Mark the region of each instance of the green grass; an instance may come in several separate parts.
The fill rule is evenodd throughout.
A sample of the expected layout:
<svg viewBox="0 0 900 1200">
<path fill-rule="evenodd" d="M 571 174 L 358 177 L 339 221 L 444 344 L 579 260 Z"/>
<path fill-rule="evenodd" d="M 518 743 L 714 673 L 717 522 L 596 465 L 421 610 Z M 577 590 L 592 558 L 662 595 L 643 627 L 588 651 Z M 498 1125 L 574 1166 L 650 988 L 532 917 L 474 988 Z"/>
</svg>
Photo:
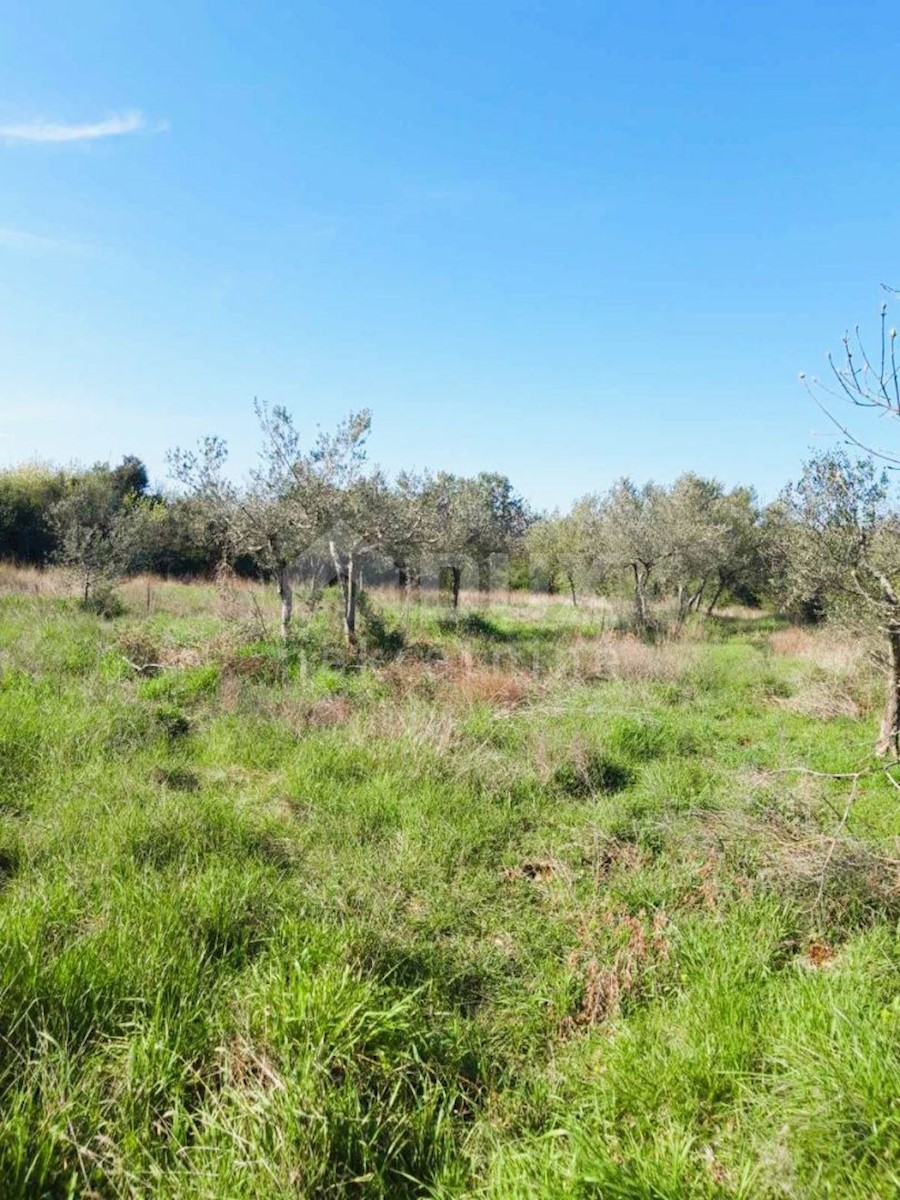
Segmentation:
<svg viewBox="0 0 900 1200">
<path fill-rule="evenodd" d="M 900 806 L 889 779 L 865 778 L 841 839 L 828 851 L 848 794 L 846 783 L 770 771 L 795 766 L 842 772 L 862 765 L 874 739 L 875 715 L 824 719 L 794 711 L 790 699 L 815 682 L 844 683 L 812 661 L 772 653 L 775 620 L 700 622 L 682 647 L 658 647 L 660 671 L 577 673 L 566 653 L 611 634 L 601 615 L 562 606 L 502 607 L 450 616 L 436 608 L 372 607 L 359 657 L 343 657 L 334 612 L 319 613 L 286 648 L 217 613 L 214 590 L 159 584 L 151 608 L 106 622 L 56 598 L 0 596 L 0 1195 L 8 1199 L 72 1197 L 597 1197 L 604 1200 L 692 1197 L 892 1197 L 900 1193 L 900 910 L 895 865 Z M 480 669 L 532 680 L 507 698 L 474 686 Z"/>
</svg>

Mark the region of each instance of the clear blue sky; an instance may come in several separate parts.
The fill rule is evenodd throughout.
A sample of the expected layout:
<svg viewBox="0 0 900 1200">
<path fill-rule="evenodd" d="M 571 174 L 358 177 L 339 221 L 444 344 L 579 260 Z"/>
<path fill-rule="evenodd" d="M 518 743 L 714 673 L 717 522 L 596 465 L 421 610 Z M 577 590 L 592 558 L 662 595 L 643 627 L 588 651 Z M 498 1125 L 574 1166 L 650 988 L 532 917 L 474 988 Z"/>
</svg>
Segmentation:
<svg viewBox="0 0 900 1200">
<path fill-rule="evenodd" d="M 89 461 L 137 452 L 161 479 L 166 448 L 214 431 L 228 438 L 238 472 L 253 459 L 252 397 L 289 405 L 309 432 L 364 404 L 375 410 L 371 454 L 391 470 L 404 465 L 503 470 L 538 505 L 562 504 L 621 475 L 668 480 L 685 468 L 757 485 L 766 497 L 796 472 L 809 446 L 828 444 L 828 426 L 797 382 L 798 370 L 818 371 L 848 322 L 876 322 L 883 282 L 900 283 L 898 256 L 900 15 L 891 3 L 580 2 L 576 0 L 240 3 L 0 3 L 0 462 L 32 457 Z"/>
</svg>

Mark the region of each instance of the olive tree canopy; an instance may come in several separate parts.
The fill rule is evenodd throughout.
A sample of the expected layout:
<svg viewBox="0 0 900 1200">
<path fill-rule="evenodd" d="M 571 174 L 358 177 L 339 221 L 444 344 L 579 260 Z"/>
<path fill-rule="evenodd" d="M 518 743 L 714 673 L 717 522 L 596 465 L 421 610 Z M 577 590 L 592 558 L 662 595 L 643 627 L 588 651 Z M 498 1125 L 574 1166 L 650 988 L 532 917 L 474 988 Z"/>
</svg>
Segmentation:
<svg viewBox="0 0 900 1200">
<path fill-rule="evenodd" d="M 823 597 L 827 612 L 853 630 L 878 634 L 884 643 L 888 678 L 887 698 L 877 749 L 878 754 L 900 756 L 900 517 L 890 502 L 889 475 L 869 458 L 852 458 L 841 449 L 818 455 L 807 463 L 800 481 L 784 490 L 780 501 L 779 544 L 783 560 L 782 571 L 790 593 L 801 600 L 813 592 Z"/>
</svg>

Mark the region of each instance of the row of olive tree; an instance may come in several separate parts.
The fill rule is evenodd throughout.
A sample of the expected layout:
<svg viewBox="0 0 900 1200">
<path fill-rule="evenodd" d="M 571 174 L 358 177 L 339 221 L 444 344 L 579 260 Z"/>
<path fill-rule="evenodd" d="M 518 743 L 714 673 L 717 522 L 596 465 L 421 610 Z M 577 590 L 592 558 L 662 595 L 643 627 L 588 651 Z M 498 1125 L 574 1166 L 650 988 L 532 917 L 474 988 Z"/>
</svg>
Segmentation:
<svg viewBox="0 0 900 1200">
<path fill-rule="evenodd" d="M 725 591 L 739 598 L 757 597 L 765 582 L 760 512 L 754 493 L 745 487 L 726 491 L 720 483 L 690 473 L 682 475 L 671 487 L 650 483 L 641 486 L 622 478 L 603 495 L 588 495 L 577 501 L 567 515 L 556 513 L 532 525 L 526 541 L 533 561 L 543 566 L 543 574 L 552 587 L 566 587 L 575 604 L 581 592 L 609 589 L 612 575 L 625 574 L 630 581 L 637 628 L 646 631 L 651 621 L 648 599 L 653 589 L 676 597 L 680 621 L 703 606 L 711 613 Z"/>
<path fill-rule="evenodd" d="M 218 539 L 223 560 L 249 554 L 279 585 L 282 636 L 290 633 L 294 602 L 295 571 L 318 549 L 324 549 L 341 592 L 344 632 L 348 644 L 355 642 L 361 560 L 375 551 L 392 561 L 403 587 L 414 588 L 424 558 L 435 555 L 449 574 L 453 606 L 457 607 L 464 568 L 474 562 L 486 584 L 491 557 L 515 551 L 529 524 L 528 508 L 505 476 L 484 473 L 469 479 L 446 473 L 402 473 L 395 481 L 367 461 L 366 444 L 372 423 L 369 411 L 352 414 L 332 432 L 321 432 L 307 448 L 288 410 L 255 405 L 261 434 L 258 463 L 243 487 L 226 474 L 227 448 L 219 438 L 207 438 L 194 450 L 175 450 L 170 457 L 171 470 L 193 502 L 195 515 Z"/>
<path fill-rule="evenodd" d="M 330 578 L 341 588 L 345 638 L 354 641 L 362 561 L 374 551 L 392 563 L 401 586 L 411 592 L 418 584 L 424 563 L 439 565 L 456 608 L 465 572 L 475 570 L 479 588 L 487 588 L 498 556 L 529 562 L 519 582 L 533 582 L 538 575 L 551 587 L 567 586 L 576 604 L 580 591 L 610 589 L 620 575 L 631 581 L 637 627 L 645 632 L 651 624 L 649 596 L 661 592 L 676 596 L 680 620 L 705 604 L 710 612 L 724 591 L 744 599 L 759 594 L 762 576 L 761 527 L 755 496 L 747 489 L 724 490 L 719 483 L 686 473 L 670 488 L 621 480 L 603 496 L 587 495 L 566 514 L 535 519 L 506 476 L 486 472 L 467 479 L 447 472 L 403 473 L 393 480 L 367 462 L 366 444 L 372 422 L 369 412 L 353 413 L 332 432 L 321 433 L 306 447 L 288 411 L 256 404 L 261 439 L 257 465 L 242 486 L 229 477 L 226 444 L 213 436 L 202 440 L 195 449 L 170 454 L 170 471 L 183 488 L 177 497 L 149 494 L 145 469 L 136 458 L 113 470 L 101 465 L 62 482 L 49 511 L 49 528 L 56 542 L 55 557 L 79 569 L 85 600 L 103 595 L 117 576 L 137 570 L 175 570 L 192 559 L 203 571 L 218 563 L 241 564 L 278 582 L 283 636 L 291 630 L 297 569 L 324 553 Z"/>
</svg>

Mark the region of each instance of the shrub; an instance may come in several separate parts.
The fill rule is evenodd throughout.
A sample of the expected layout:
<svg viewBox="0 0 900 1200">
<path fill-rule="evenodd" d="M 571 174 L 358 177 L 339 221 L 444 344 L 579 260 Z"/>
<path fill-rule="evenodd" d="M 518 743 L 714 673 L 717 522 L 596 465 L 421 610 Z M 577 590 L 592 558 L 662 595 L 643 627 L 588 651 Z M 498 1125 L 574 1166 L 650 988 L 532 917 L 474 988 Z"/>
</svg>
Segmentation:
<svg viewBox="0 0 900 1200">
<path fill-rule="evenodd" d="M 113 619 L 123 616 L 127 610 L 126 605 L 116 590 L 114 585 L 97 585 L 90 594 L 81 601 L 81 607 L 86 611 L 107 619 Z"/>
</svg>

